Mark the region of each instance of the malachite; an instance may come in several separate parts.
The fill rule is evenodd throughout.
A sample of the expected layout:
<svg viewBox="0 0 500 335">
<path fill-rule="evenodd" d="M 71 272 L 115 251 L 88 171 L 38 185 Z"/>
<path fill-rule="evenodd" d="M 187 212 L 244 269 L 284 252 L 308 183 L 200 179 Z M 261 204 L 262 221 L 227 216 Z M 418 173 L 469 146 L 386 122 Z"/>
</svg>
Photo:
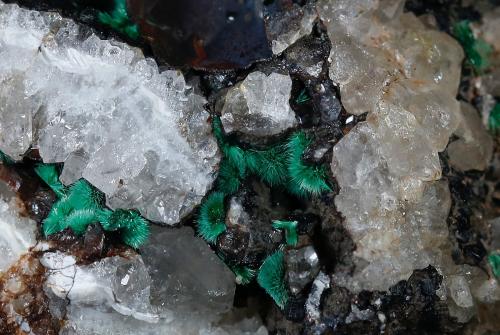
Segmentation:
<svg viewBox="0 0 500 335">
<path fill-rule="evenodd" d="M 488 127 L 491 132 L 496 135 L 500 133 L 500 103 L 497 103 L 490 112 L 488 120 Z"/>
<path fill-rule="evenodd" d="M 9 164 L 13 164 L 14 162 L 14 160 L 3 152 L 1 150 L 0 152 L 0 163 Z"/>
<path fill-rule="evenodd" d="M 498 278 L 500 277 L 500 252 L 492 252 L 488 257 L 488 261 L 493 273 L 497 279 Z"/>
<path fill-rule="evenodd" d="M 105 12 L 99 12 L 98 17 L 99 21 L 104 24 L 109 26 L 115 30 L 133 39 L 137 39 L 140 35 L 139 30 L 137 24 L 133 23 L 128 14 L 126 0 L 115 0 L 115 6 L 113 10 L 109 13 Z"/>
<path fill-rule="evenodd" d="M 300 93 L 298 97 L 296 98 L 295 102 L 298 104 L 303 104 L 311 99 L 309 95 L 307 94 L 306 89 L 303 89 Z"/>
<path fill-rule="evenodd" d="M 235 267 L 231 267 L 231 269 L 235 275 L 236 277 L 236 283 L 241 285 L 245 285 L 250 283 L 255 277 L 257 271 L 248 267 L 244 266 L 233 266 Z"/>
<path fill-rule="evenodd" d="M 284 308 L 289 299 L 289 295 L 285 281 L 285 274 L 284 253 L 282 250 L 278 250 L 266 258 L 260 268 L 257 277 L 257 281 L 262 288 L 271 296 L 277 305 L 282 309 Z"/>
<path fill-rule="evenodd" d="M 51 164 L 40 164 L 35 167 L 35 171 L 46 184 L 55 192 L 59 199 L 53 206 L 49 214 L 45 219 L 42 227 L 44 235 L 48 236 L 63 230 L 69 228 L 77 235 L 83 235 L 89 225 L 99 222 L 105 231 L 118 231 L 124 243 L 134 248 L 138 248 L 148 239 L 149 233 L 149 226 L 147 221 L 134 210 L 119 210 L 113 211 L 104 207 L 104 195 L 85 180 L 81 179 L 77 181 L 69 187 L 65 187 L 59 180 L 59 175 L 58 166 Z"/>
<path fill-rule="evenodd" d="M 476 39 L 470 26 L 470 22 L 467 20 L 462 20 L 455 24 L 453 28 L 453 34 L 461 44 L 465 52 L 468 61 L 477 72 L 482 72 L 490 66 L 490 58 L 492 50 L 491 46 L 482 39 Z"/>
<path fill-rule="evenodd" d="M 265 149 L 245 148 L 233 143 L 225 134 L 220 119 L 216 116 L 213 120 L 213 131 L 223 155 L 216 184 L 216 191 L 210 194 L 202 203 L 197 220 L 199 235 L 210 243 L 215 243 L 217 239 L 226 229 L 225 222 L 226 209 L 224 203 L 227 197 L 237 192 L 246 178 L 251 175 L 257 176 L 271 187 L 279 186 L 287 189 L 290 193 L 300 197 L 320 194 L 331 190 L 326 180 L 326 173 L 323 167 L 306 164 L 303 160 L 303 155 L 312 142 L 305 133 L 300 131 L 295 133 L 282 143 L 273 145 Z M 284 279 L 284 253 L 281 249 L 266 258 L 257 275 L 257 281 L 274 300 L 279 307 L 284 308 L 288 298 L 288 293 Z M 275 229 L 284 230 L 287 245 L 293 246 L 298 243 L 297 221 L 283 221 L 277 220 L 272 224 Z M 240 284 L 248 284 L 254 277 L 255 271 L 244 266 L 232 265 L 231 268 L 236 276 L 236 281 Z"/>
<path fill-rule="evenodd" d="M 201 206 L 197 222 L 198 222 L 198 234 L 209 243 L 215 243 L 218 236 L 226 230 L 225 222 L 225 208 L 224 204 L 225 196 L 223 192 L 213 192 L 206 199 Z"/>
<path fill-rule="evenodd" d="M 297 221 L 290 221 L 274 220 L 272 226 L 276 229 L 285 230 L 285 238 L 288 245 L 293 246 L 297 245 L 298 241 L 297 227 L 298 223 Z"/>
</svg>

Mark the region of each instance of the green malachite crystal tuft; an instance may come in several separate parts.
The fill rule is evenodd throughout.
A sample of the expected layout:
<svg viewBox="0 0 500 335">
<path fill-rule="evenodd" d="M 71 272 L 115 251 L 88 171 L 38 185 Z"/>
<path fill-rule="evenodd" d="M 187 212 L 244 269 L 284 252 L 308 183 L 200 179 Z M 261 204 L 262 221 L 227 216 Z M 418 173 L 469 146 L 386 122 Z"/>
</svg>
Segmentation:
<svg viewBox="0 0 500 335">
<path fill-rule="evenodd" d="M 492 270 L 493 274 L 498 278 L 500 277 L 500 252 L 492 252 L 488 257 L 488 261 Z"/>
<path fill-rule="evenodd" d="M 490 113 L 488 120 L 488 127 L 491 132 L 496 135 L 496 134 L 500 133 L 500 103 L 497 103 L 493 108 Z"/>
<path fill-rule="evenodd" d="M 40 164 L 34 168 L 42 180 L 54 190 L 59 199 L 53 206 L 48 216 L 43 222 L 43 232 L 45 237 L 69 228 L 77 235 L 83 235 L 90 224 L 100 223 L 105 231 L 118 231 L 124 243 L 134 248 L 140 247 L 147 239 L 149 235 L 149 226 L 147 220 L 141 217 L 138 212 L 131 210 L 118 210 L 114 211 L 104 208 L 104 195 L 83 179 L 78 180 L 67 189 L 59 180 L 59 175 L 57 166 L 49 164 Z"/>
<path fill-rule="evenodd" d="M 214 243 L 219 235 L 226 230 L 225 222 L 225 210 L 224 201 L 225 195 L 220 192 L 214 192 L 208 196 L 204 203 L 201 206 L 198 221 L 198 229 L 200 236 L 206 240 L 207 242 Z"/>
<path fill-rule="evenodd" d="M 476 39 L 470 27 L 470 22 L 467 20 L 463 20 L 454 25 L 453 30 L 453 34 L 461 44 L 465 52 L 468 61 L 473 67 L 476 71 L 481 72 L 488 68 L 490 65 L 489 59 L 492 52 L 491 46 L 481 39 Z"/>
<path fill-rule="evenodd" d="M 285 282 L 285 278 L 284 251 L 279 250 L 266 258 L 261 266 L 257 277 L 257 281 L 262 288 L 270 295 L 278 306 L 283 309 L 287 302 L 289 297 Z"/>
<path fill-rule="evenodd" d="M 241 285 L 245 285 L 250 283 L 254 278 L 256 274 L 256 270 L 254 270 L 245 266 L 236 266 L 231 268 L 231 269 L 236 276 L 236 283 Z"/>
<path fill-rule="evenodd" d="M 139 30 L 137 25 L 132 22 L 128 14 L 126 0 L 115 0 L 115 8 L 109 13 L 104 12 L 100 12 L 98 16 L 99 21 L 104 24 L 109 26 L 115 30 L 133 39 L 137 39 L 140 35 Z"/>
<path fill-rule="evenodd" d="M 288 221 L 274 220 L 272 226 L 277 229 L 280 229 L 285 231 L 285 235 L 286 241 L 288 245 L 293 246 L 297 245 L 298 241 L 297 226 L 298 222 L 296 221 Z"/>
</svg>

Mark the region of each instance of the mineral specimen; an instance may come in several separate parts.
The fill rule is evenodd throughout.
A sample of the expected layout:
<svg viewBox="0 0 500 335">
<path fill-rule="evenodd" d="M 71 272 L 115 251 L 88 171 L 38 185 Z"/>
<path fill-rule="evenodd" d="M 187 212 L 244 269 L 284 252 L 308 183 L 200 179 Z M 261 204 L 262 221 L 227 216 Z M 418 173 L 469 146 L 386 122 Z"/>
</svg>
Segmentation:
<svg viewBox="0 0 500 335">
<path fill-rule="evenodd" d="M 65 183 L 83 176 L 106 194 L 108 205 L 113 208 L 137 208 L 148 219 L 174 225 L 198 204 L 212 184 L 216 165 L 219 159 L 216 143 L 212 136 L 207 113 L 204 108 L 205 99 L 192 91 L 180 73 L 173 71 L 159 72 L 154 61 L 145 58 L 139 50 L 112 40 L 103 40 L 70 20 L 61 18 L 58 14 L 31 11 L 0 3 L 0 39 L 2 64 L 0 68 L 0 100 L 2 136 L 0 140 L 0 149 L 18 159 L 31 147 L 38 148 L 44 162 L 68 162 L 63 173 Z"/>
<path fill-rule="evenodd" d="M 287 75 L 283 75 L 276 73 L 272 73 L 269 75 L 257 71 L 251 73 L 241 82 L 229 89 L 224 99 L 221 114 L 222 123 L 226 132 L 230 132 L 237 131 L 246 134 L 257 136 L 266 136 L 278 134 L 296 125 L 295 113 L 291 110 L 288 102 L 292 84 L 291 78 Z"/>
</svg>

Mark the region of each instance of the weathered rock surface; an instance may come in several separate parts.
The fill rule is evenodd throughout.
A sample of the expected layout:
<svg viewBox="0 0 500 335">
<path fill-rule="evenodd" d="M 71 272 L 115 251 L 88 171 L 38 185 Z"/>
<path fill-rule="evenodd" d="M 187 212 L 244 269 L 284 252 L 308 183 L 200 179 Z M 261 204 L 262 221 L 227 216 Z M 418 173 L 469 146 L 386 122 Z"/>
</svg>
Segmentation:
<svg viewBox="0 0 500 335">
<path fill-rule="evenodd" d="M 257 136 L 266 136 L 278 134 L 296 125 L 297 122 L 294 113 L 290 107 L 289 103 L 292 81 L 289 76 L 271 72 L 270 76 L 258 71 L 257 71 L 249 74 L 244 80 L 228 90 L 224 99 L 221 114 L 221 120 L 226 132 L 230 132 L 237 131 L 245 134 Z"/>
<path fill-rule="evenodd" d="M 16 5 L 7 5 L 0 2 L 0 38 L 2 63 L 0 67 L 0 122 L 1 126 L 0 149 L 17 160 L 31 147 L 38 148 L 45 163 L 66 162 L 63 181 L 70 182 L 82 176 L 106 193 L 108 205 L 114 208 L 137 208 L 148 219 L 174 225 L 195 206 L 199 203 L 214 180 L 215 168 L 219 160 L 217 145 L 212 135 L 207 113 L 204 109 L 205 98 L 192 92 L 180 73 L 173 71 L 159 72 L 156 62 L 145 58 L 139 50 L 112 40 L 103 40 L 70 20 L 61 18 L 58 14 L 32 11 L 21 9 Z"/>
</svg>

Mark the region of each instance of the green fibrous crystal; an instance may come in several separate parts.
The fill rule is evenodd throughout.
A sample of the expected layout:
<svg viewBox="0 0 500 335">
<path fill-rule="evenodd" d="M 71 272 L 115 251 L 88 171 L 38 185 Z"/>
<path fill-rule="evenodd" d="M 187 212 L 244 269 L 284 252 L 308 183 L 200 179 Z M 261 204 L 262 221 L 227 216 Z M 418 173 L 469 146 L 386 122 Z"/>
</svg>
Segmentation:
<svg viewBox="0 0 500 335">
<path fill-rule="evenodd" d="M 298 97 L 296 98 L 295 102 L 298 104 L 302 104 L 310 100 L 311 99 L 304 88 L 300 93 Z"/>
<path fill-rule="evenodd" d="M 200 236 L 206 240 L 207 242 L 214 243 L 219 235 L 226 230 L 225 222 L 225 210 L 224 203 L 225 195 L 220 192 L 215 192 L 210 194 L 201 206 L 199 216 L 197 221 L 198 223 L 198 229 Z"/>
<path fill-rule="evenodd" d="M 132 22 L 128 14 L 126 0 L 115 0 L 115 6 L 113 10 L 109 13 L 105 12 L 100 12 L 98 16 L 100 22 L 109 26 L 115 30 L 133 39 L 137 39 L 139 36 L 139 30 L 137 25 Z"/>
<path fill-rule="evenodd" d="M 297 221 L 290 221 L 274 220 L 272 226 L 277 229 L 284 230 L 285 232 L 285 238 L 288 245 L 293 246 L 297 245 L 298 241 L 297 227 L 298 223 Z"/>
<path fill-rule="evenodd" d="M 496 134 L 500 133 L 500 103 L 497 103 L 490 112 L 488 119 L 488 127 L 491 132 L 496 135 Z"/>
<path fill-rule="evenodd" d="M 57 166 L 53 164 L 39 164 L 35 167 L 35 171 L 40 178 L 55 192 L 58 197 L 63 197 L 66 193 L 66 189 L 64 185 L 60 182 L 59 178 L 59 174 Z"/>
<path fill-rule="evenodd" d="M 259 270 L 257 281 L 262 288 L 270 295 L 278 306 L 283 309 L 289 298 L 288 292 L 285 282 L 284 251 L 278 250 L 266 258 Z"/>
<path fill-rule="evenodd" d="M 45 219 L 42 227 L 44 235 L 48 236 L 69 228 L 77 235 L 83 235 L 89 225 L 100 223 L 105 231 L 118 231 L 124 243 L 134 248 L 141 246 L 147 239 L 149 235 L 149 226 L 147 220 L 143 219 L 135 210 L 118 210 L 114 211 L 104 208 L 104 195 L 85 180 L 81 179 L 77 181 L 69 187 L 65 187 L 59 180 L 59 175 L 57 166 L 49 164 L 38 164 L 35 169 L 37 173 L 55 192 L 59 199 L 53 206 L 49 214 Z"/>
<path fill-rule="evenodd" d="M 500 252 L 492 252 L 488 257 L 488 262 L 490 266 L 495 277 L 499 278 L 500 276 Z"/>
<path fill-rule="evenodd" d="M 453 28 L 453 34 L 461 44 L 465 52 L 468 61 L 477 72 L 482 72 L 489 67 L 490 63 L 489 59 L 492 52 L 491 46 L 481 39 L 476 39 L 473 33 L 468 20 L 464 20 L 455 24 Z"/>
<path fill-rule="evenodd" d="M 236 283 L 241 285 L 245 285 L 250 283 L 254 278 L 256 274 L 256 270 L 254 270 L 248 267 L 244 266 L 236 266 L 231 268 L 231 269 L 236 276 Z"/>
</svg>

